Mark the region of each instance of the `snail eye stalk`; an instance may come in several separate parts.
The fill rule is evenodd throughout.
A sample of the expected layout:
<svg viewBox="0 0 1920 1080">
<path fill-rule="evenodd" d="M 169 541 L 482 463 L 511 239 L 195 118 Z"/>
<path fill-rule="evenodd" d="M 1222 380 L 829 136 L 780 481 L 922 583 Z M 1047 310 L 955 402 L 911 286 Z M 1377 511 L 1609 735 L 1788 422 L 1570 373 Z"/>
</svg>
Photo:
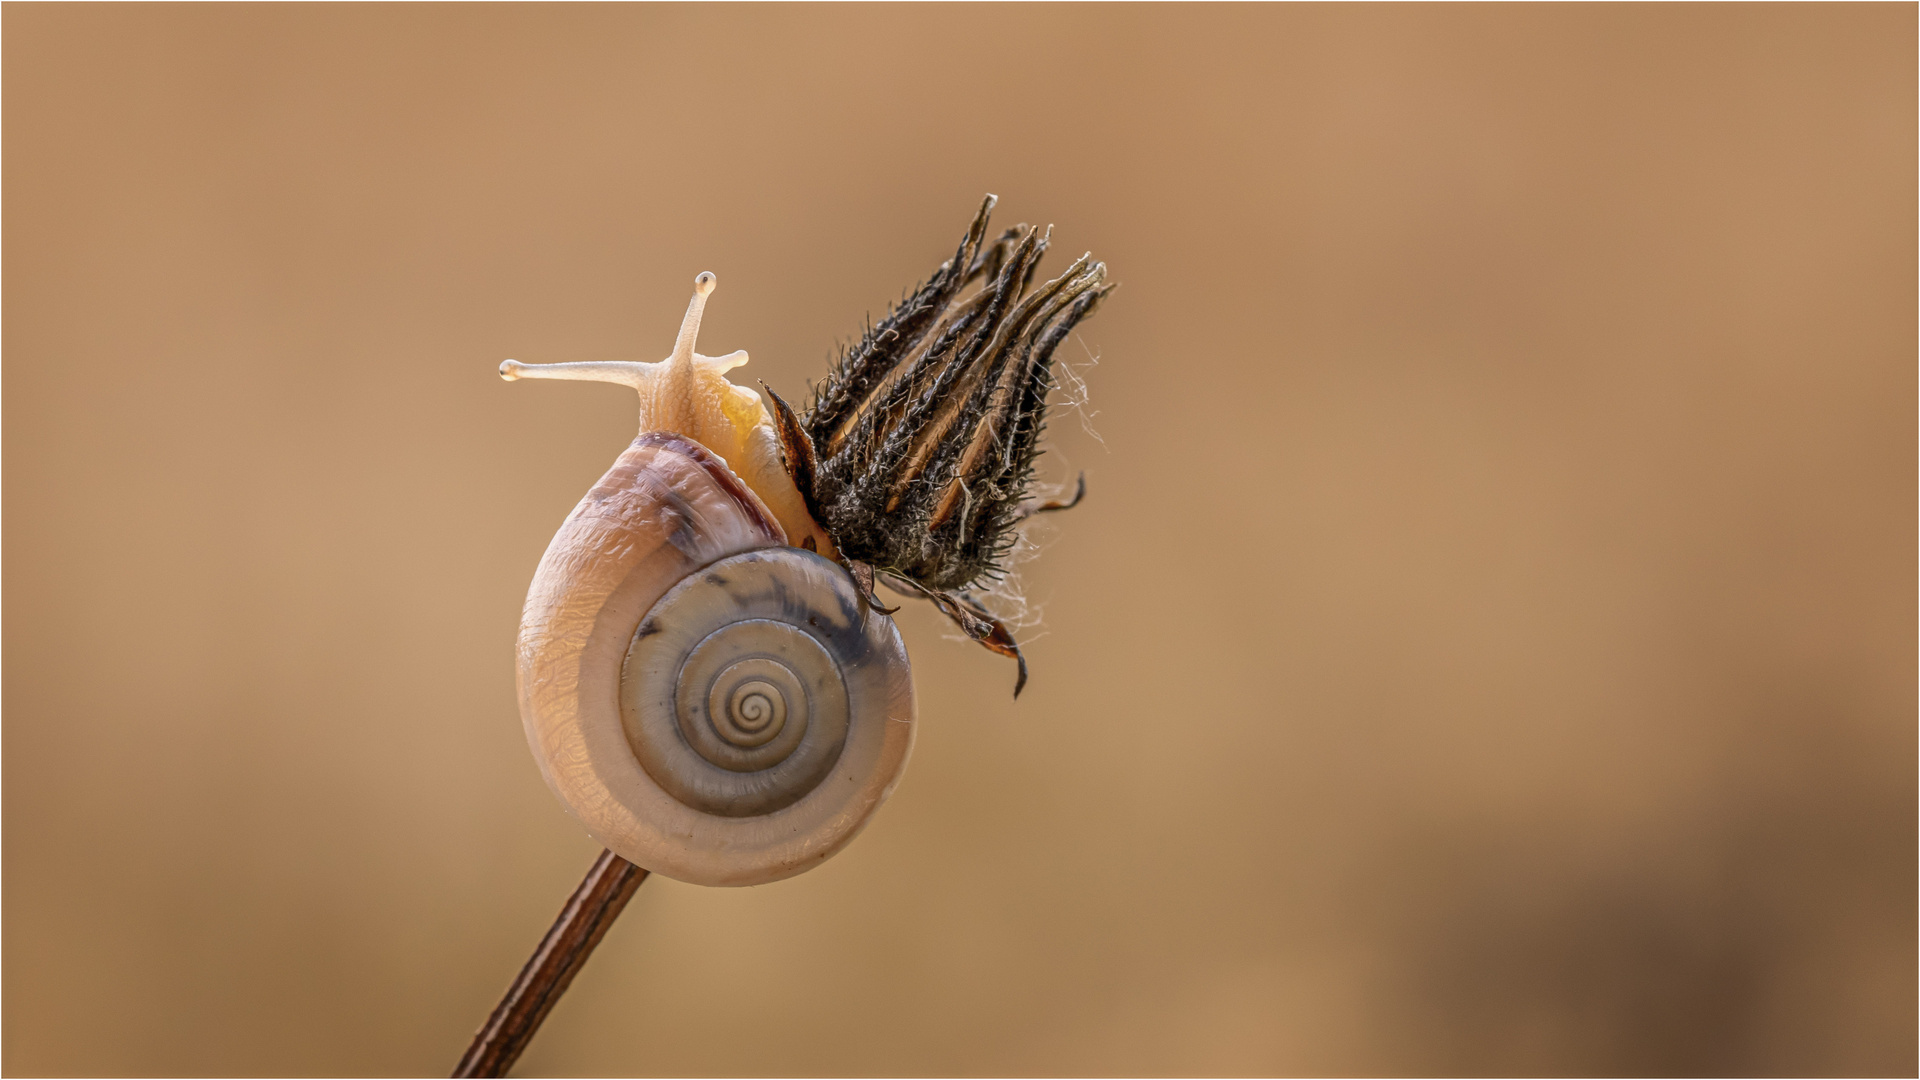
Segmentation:
<svg viewBox="0 0 1920 1080">
<path fill-rule="evenodd" d="M 868 564 L 889 581 L 931 599 L 973 639 L 1002 654 L 1019 658 L 1011 633 L 967 592 L 1003 576 L 1019 522 L 1040 508 L 1030 497 L 1058 346 L 1111 292 L 1105 265 L 1084 254 L 1061 274 L 1035 288 L 1039 265 L 1049 246 L 1049 234 L 1023 224 L 986 239 L 995 197 L 987 196 L 952 258 L 843 353 L 803 417 L 773 394 L 775 420 L 790 473 L 812 513 L 848 562 Z"/>
</svg>

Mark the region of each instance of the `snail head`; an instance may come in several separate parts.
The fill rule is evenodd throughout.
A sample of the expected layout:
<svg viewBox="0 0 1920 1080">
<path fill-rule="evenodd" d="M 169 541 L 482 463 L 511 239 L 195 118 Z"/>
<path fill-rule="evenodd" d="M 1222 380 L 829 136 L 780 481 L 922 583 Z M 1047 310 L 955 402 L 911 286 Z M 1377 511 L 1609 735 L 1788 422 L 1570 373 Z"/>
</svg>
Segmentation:
<svg viewBox="0 0 1920 1080">
<path fill-rule="evenodd" d="M 748 363 L 748 352 L 736 351 L 719 356 L 700 355 L 695 348 L 707 300 L 718 286 L 715 274 L 702 271 L 694 280 L 693 294 L 669 356 L 660 362 L 598 361 L 526 364 L 510 359 L 500 364 L 500 375 L 505 380 L 546 379 L 614 383 L 632 388 L 639 395 L 639 432 L 669 431 L 688 437 L 720 456 L 747 484 L 781 523 L 789 542 L 833 555 L 832 544 L 810 519 L 781 462 L 772 422 L 756 391 L 730 382 L 725 373 Z"/>
</svg>

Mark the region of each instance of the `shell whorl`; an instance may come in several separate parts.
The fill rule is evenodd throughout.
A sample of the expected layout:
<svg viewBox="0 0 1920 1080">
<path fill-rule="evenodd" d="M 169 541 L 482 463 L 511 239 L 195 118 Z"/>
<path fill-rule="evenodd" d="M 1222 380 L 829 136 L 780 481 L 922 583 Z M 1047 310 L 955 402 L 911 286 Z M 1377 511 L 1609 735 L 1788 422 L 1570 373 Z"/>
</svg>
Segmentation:
<svg viewBox="0 0 1920 1080">
<path fill-rule="evenodd" d="M 682 581 L 655 605 L 634 635 L 622 679 L 622 712 L 629 743 L 651 776 L 684 803 L 721 816 L 744 817 L 784 810 L 818 788 L 865 727 L 887 722 L 872 711 L 887 700 L 888 662 L 899 656 L 897 631 L 882 618 L 862 619 L 858 594 L 840 567 L 810 552 L 785 548 L 748 552 L 723 560 Z"/>
<path fill-rule="evenodd" d="M 904 644 L 890 619 L 862 608 L 847 571 L 818 555 L 794 548 L 759 498 L 714 454 L 685 436 L 653 431 L 637 438 L 562 524 L 536 572 L 522 620 L 517 681 L 528 739 L 547 782 L 595 839 L 638 866 L 698 885 L 752 885 L 800 873 L 839 850 L 855 836 L 896 784 L 912 746 L 914 701 Z"/>
</svg>

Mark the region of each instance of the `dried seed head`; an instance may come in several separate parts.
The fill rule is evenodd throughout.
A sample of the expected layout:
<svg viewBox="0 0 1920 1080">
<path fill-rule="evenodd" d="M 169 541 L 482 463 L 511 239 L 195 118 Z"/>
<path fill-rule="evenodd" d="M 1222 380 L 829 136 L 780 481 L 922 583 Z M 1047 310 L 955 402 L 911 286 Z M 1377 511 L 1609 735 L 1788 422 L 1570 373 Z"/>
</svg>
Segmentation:
<svg viewBox="0 0 1920 1080">
<path fill-rule="evenodd" d="M 814 517 L 845 556 L 943 593 L 998 577 L 1033 480 L 1033 459 L 1039 455 L 1055 349 L 1114 287 L 1106 281 L 1106 265 L 1083 255 L 1057 278 L 1032 288 L 1049 235 L 1020 224 L 988 242 L 986 225 L 996 200 L 988 195 L 953 256 L 843 355 L 802 418 L 777 399 L 773 409 L 789 468 Z"/>
<path fill-rule="evenodd" d="M 502 363 L 502 378 L 604 381 L 637 391 L 641 434 L 628 453 L 642 452 L 661 439 L 680 442 L 711 459 L 715 477 L 745 482 L 733 492 L 760 516 L 768 538 L 839 561 L 852 596 L 855 626 L 868 627 L 871 613 L 891 613 L 872 596 L 876 578 L 931 600 L 973 640 L 1018 662 L 1015 695 L 1026 684 L 1027 666 L 1011 630 L 967 590 L 983 583 L 1005 585 L 1005 559 L 1020 540 L 1018 522 L 1031 513 L 1064 506 L 1028 499 L 1059 344 L 1108 292 L 1104 267 L 1085 255 L 1058 278 L 1033 288 L 1050 237 L 1022 224 L 987 242 L 989 195 L 954 256 L 838 362 L 804 419 L 769 389 L 770 411 L 759 396 L 724 376 L 748 361 L 744 351 L 711 358 L 695 352 L 704 307 L 716 284 L 712 273 L 701 273 L 669 358 L 659 362 Z M 735 734 L 750 743 L 773 705 L 757 667 L 752 693 L 742 690 Z M 635 503 L 651 528 L 688 515 L 650 496 Z M 730 795 L 716 803 L 725 813 L 744 805 Z"/>
<path fill-rule="evenodd" d="M 1049 245 L 1049 234 L 1022 224 L 986 240 L 994 196 L 987 197 L 953 257 L 841 357 L 803 419 L 776 398 L 773 411 L 788 465 L 810 511 L 845 556 L 937 591 L 962 589 L 1000 574 L 1032 482 L 1056 348 L 1111 290 L 1103 265 L 1084 255 L 1059 276 L 1034 289 L 1038 266 Z"/>
</svg>

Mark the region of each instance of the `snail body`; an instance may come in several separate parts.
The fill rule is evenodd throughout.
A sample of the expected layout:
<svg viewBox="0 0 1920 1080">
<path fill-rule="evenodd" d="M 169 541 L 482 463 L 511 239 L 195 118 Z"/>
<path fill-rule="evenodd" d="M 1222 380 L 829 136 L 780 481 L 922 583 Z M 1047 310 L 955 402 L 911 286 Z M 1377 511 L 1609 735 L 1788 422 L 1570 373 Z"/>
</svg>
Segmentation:
<svg viewBox="0 0 1920 1080">
<path fill-rule="evenodd" d="M 712 274 L 702 274 L 673 357 L 660 364 L 502 366 L 507 377 L 608 378 L 641 390 L 643 431 L 571 512 L 549 545 L 531 584 L 516 646 L 518 696 L 529 745 L 549 786 L 595 839 L 638 866 L 693 884 L 749 886 L 801 873 L 845 846 L 892 791 L 910 753 L 915 728 L 913 691 L 905 647 L 891 619 L 870 610 L 846 570 L 818 552 L 789 546 L 791 534 L 768 502 L 797 493 L 787 479 L 758 397 L 722 377 L 744 354 L 710 361 L 691 352 Z M 732 466 L 735 461 L 751 476 L 760 448 L 773 448 L 775 472 L 754 487 Z M 802 507 L 796 531 L 815 529 Z"/>
</svg>

